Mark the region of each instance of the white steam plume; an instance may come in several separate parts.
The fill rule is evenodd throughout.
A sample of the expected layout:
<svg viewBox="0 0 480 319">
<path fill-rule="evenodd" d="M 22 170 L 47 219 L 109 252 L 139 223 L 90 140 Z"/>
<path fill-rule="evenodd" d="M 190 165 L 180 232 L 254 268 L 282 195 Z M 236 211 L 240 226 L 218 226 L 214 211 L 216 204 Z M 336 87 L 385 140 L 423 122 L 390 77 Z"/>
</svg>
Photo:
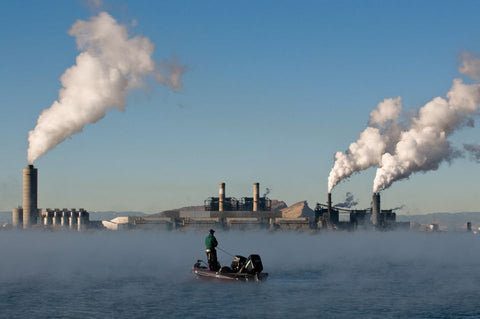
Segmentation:
<svg viewBox="0 0 480 319">
<path fill-rule="evenodd" d="M 376 173 L 373 191 L 378 192 L 390 186 L 394 181 L 407 178 L 414 172 L 436 170 L 443 161 L 449 161 L 459 156 L 459 152 L 453 148 L 447 138 L 456 130 L 467 125 L 473 126 L 473 116 L 478 112 L 480 99 L 480 84 L 466 84 L 460 79 L 454 79 L 453 84 L 445 99 L 438 96 L 419 109 L 418 114 L 412 121 L 409 130 L 401 133 L 401 137 L 395 147 L 394 152 L 386 153 L 382 156 L 381 164 Z"/>
<path fill-rule="evenodd" d="M 337 185 L 340 181 L 351 176 L 352 174 L 376 165 L 379 163 L 383 154 L 391 149 L 392 145 L 395 145 L 399 138 L 402 128 L 398 122 L 398 119 L 402 109 L 402 102 L 400 97 L 393 98 L 389 98 L 378 104 L 377 109 L 372 110 L 370 114 L 370 120 L 366 129 L 360 133 L 359 139 L 355 142 L 350 144 L 349 148 L 343 153 L 338 151 L 335 155 L 335 162 L 328 179 L 328 192 L 332 191 L 333 187 Z"/>
<path fill-rule="evenodd" d="M 175 59 L 172 65 L 165 61 L 160 64 L 151 58 L 155 47 L 149 39 L 138 35 L 130 38 L 126 26 L 118 24 L 116 20 L 106 12 L 102 12 L 97 16 L 93 17 L 88 21 L 80 20 L 74 23 L 68 33 L 76 38 L 78 48 L 82 51 L 76 58 L 76 64 L 65 71 L 61 78 L 62 88 L 59 92 L 59 98 L 47 109 L 40 114 L 35 129 L 29 132 L 28 163 L 32 163 L 71 135 L 82 131 L 85 125 L 97 122 L 104 117 L 107 110 L 111 108 L 124 109 L 126 93 L 132 89 L 142 87 L 147 76 L 152 76 L 160 82 L 177 91 L 182 87 L 180 77 L 187 68 L 179 66 Z M 162 75 L 160 71 L 167 71 L 167 75 Z"/>
</svg>

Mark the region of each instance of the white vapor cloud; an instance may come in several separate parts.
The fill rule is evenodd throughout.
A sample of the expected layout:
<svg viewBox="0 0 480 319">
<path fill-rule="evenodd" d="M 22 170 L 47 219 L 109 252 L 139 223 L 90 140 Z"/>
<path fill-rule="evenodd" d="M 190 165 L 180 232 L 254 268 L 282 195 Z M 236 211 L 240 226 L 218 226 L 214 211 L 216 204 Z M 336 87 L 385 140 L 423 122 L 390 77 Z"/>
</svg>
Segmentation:
<svg viewBox="0 0 480 319">
<path fill-rule="evenodd" d="M 472 125 L 473 121 L 472 117 L 478 113 L 480 98 L 480 84 L 466 84 L 460 79 L 454 79 L 453 84 L 447 95 L 447 100 L 438 96 L 419 109 L 417 116 L 412 119 L 409 129 L 401 133 L 401 137 L 393 152 L 383 154 L 380 166 L 377 170 L 373 189 L 375 193 L 388 187 L 395 181 L 407 178 L 414 172 L 424 172 L 437 169 L 443 161 L 449 161 L 461 155 L 458 150 L 453 148 L 448 138 L 453 132 L 463 127 Z"/>
<path fill-rule="evenodd" d="M 331 192 L 333 188 L 341 181 L 351 176 L 353 173 L 361 171 L 373 166 L 378 165 L 383 154 L 391 149 L 392 145 L 395 145 L 399 138 L 402 128 L 398 122 L 402 109 L 402 101 L 400 97 L 395 98 L 389 98 L 378 104 L 377 109 L 372 110 L 370 114 L 370 120 L 366 129 L 360 133 L 359 139 L 355 142 L 350 144 L 349 148 L 343 153 L 338 151 L 335 155 L 335 162 L 328 179 L 328 192 Z"/>
<path fill-rule="evenodd" d="M 182 86 L 180 79 L 187 67 L 179 66 L 175 58 L 172 64 L 165 60 L 161 63 L 164 68 L 158 68 L 158 63 L 152 57 L 154 50 L 154 45 L 148 38 L 138 35 L 130 38 L 126 26 L 118 24 L 116 20 L 106 12 L 102 12 L 87 21 L 80 20 L 74 23 L 68 33 L 75 38 L 78 48 L 81 52 L 76 59 L 76 64 L 66 70 L 60 79 L 63 87 L 59 92 L 58 100 L 40 114 L 35 128 L 29 134 L 28 160 L 30 164 L 73 134 L 81 132 L 85 125 L 95 123 L 103 118 L 108 110 L 114 108 L 124 111 L 126 93 L 132 89 L 144 87 L 146 76 L 152 76 L 156 79 L 163 77 L 159 82 L 175 90 L 179 90 Z M 167 75 L 160 74 L 166 70 Z"/>
</svg>

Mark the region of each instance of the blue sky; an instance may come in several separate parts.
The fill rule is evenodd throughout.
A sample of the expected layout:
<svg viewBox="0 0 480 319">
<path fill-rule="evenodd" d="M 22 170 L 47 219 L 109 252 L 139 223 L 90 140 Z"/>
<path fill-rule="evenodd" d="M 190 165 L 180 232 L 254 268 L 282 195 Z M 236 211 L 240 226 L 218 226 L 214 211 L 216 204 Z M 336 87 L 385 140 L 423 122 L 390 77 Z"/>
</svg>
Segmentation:
<svg viewBox="0 0 480 319">
<path fill-rule="evenodd" d="M 170 58 L 174 55 L 189 68 L 183 77 L 183 91 L 175 92 L 152 83 L 146 91 L 141 90 L 130 93 L 125 112 L 111 110 L 104 119 L 68 139 L 34 163 L 39 169 L 39 207 L 83 207 L 89 210 L 135 210 L 154 212 L 185 205 L 197 205 L 218 193 L 218 181 L 226 182 L 227 195 L 236 197 L 251 196 L 253 182 L 260 182 L 262 190 L 271 188 L 270 198 L 285 200 L 288 204 L 307 199 L 311 207 L 318 201 L 325 201 L 328 177 L 336 151 L 344 151 L 365 127 L 371 110 L 385 98 L 402 96 L 405 110 L 415 110 L 436 96 L 445 96 L 458 72 L 458 55 L 465 51 L 480 54 L 480 2 L 476 1 L 185 1 L 106 1 L 102 7 L 121 23 L 130 25 L 130 32 L 148 37 L 155 45 L 154 59 Z M 97 13 L 83 1 L 14 1 L 1 3 L 0 98 L 0 210 L 9 210 L 21 203 L 21 169 L 26 166 L 27 135 L 35 126 L 39 113 L 57 100 L 61 74 L 74 63 L 78 52 L 74 39 L 66 33 L 76 20 L 89 18 Z M 406 206 L 402 213 L 423 213 L 439 211 L 479 211 L 479 165 L 466 159 L 458 159 L 452 165 L 444 164 L 436 171 L 414 175 L 408 180 L 397 182 L 382 194 L 382 207 Z M 343 182 L 334 189 L 333 202 L 341 202 L 349 190 L 360 202 L 359 207 L 369 207 L 375 169 L 369 169 Z M 452 139 L 457 146 L 467 143 L 480 143 L 479 128 L 469 128 L 456 133 Z"/>
</svg>

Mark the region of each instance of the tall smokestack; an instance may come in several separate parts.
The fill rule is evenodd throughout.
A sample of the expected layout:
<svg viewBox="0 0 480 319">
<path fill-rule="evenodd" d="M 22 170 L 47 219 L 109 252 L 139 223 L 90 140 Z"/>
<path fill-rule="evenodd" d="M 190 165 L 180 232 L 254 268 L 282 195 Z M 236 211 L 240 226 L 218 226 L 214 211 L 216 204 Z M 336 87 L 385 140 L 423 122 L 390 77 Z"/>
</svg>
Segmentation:
<svg viewBox="0 0 480 319">
<path fill-rule="evenodd" d="M 378 227 L 378 223 L 380 216 L 381 211 L 380 202 L 380 193 L 373 193 L 372 200 L 372 223 L 374 227 Z"/>
<path fill-rule="evenodd" d="M 30 228 L 32 224 L 36 224 L 37 217 L 38 213 L 37 208 L 37 199 L 38 177 L 38 173 L 36 168 L 32 165 L 28 165 L 27 167 L 23 169 L 23 228 L 26 229 Z"/>
<path fill-rule="evenodd" d="M 258 211 L 259 197 L 259 183 L 257 182 L 255 183 L 253 183 L 254 188 L 253 189 L 253 211 L 256 212 Z"/>
<path fill-rule="evenodd" d="M 219 183 L 219 211 L 223 211 L 224 210 L 225 192 L 225 184 L 226 183 L 223 182 Z"/>
<path fill-rule="evenodd" d="M 327 216 L 328 218 L 328 222 L 330 222 L 332 207 L 332 203 L 331 194 L 329 191 L 327 201 L 328 212 L 327 210 L 328 216 Z"/>
</svg>

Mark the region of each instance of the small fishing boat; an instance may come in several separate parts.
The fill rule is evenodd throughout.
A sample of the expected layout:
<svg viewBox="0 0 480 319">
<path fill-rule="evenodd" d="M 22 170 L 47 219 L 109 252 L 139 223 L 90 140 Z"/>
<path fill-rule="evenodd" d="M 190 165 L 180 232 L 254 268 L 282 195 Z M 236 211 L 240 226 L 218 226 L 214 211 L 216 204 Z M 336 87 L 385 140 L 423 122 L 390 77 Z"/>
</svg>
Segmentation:
<svg viewBox="0 0 480 319">
<path fill-rule="evenodd" d="M 246 258 L 239 255 L 234 256 L 231 267 L 221 267 L 217 270 L 210 270 L 207 264 L 201 260 L 197 260 L 193 267 L 192 271 L 198 278 L 205 279 L 223 281 L 251 281 L 258 282 L 266 280 L 268 276 L 268 273 L 264 273 L 261 259 L 259 255 L 253 254 Z"/>
</svg>

